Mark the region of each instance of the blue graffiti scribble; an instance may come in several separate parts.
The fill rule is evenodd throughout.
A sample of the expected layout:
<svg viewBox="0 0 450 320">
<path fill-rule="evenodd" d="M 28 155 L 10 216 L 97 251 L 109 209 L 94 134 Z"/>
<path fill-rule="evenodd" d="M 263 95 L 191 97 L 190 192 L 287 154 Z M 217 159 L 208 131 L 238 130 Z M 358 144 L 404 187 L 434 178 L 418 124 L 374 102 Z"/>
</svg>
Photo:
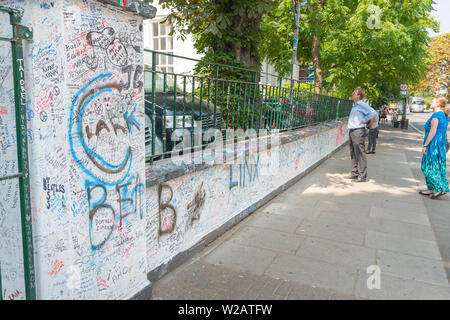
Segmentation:
<svg viewBox="0 0 450 320">
<path fill-rule="evenodd" d="M 79 98 L 90 86 L 96 82 L 104 79 L 108 79 L 112 77 L 112 73 L 106 73 L 97 76 L 92 79 L 77 92 L 72 100 L 69 121 L 69 132 L 68 136 L 69 140 L 69 145 L 72 156 L 75 161 L 80 167 L 84 173 L 93 179 L 97 182 L 109 186 L 114 186 L 121 183 L 125 180 L 128 175 L 131 168 L 132 158 L 132 150 L 127 151 L 127 155 L 124 158 L 127 159 L 129 153 L 129 160 L 128 167 L 123 176 L 116 181 L 112 182 L 103 181 L 88 169 L 84 166 L 83 162 L 79 159 L 75 151 L 73 137 L 72 138 L 73 130 L 73 121 L 76 104 Z M 78 133 L 85 152 L 94 157 L 100 161 L 105 165 L 110 168 L 117 168 L 124 164 L 123 160 L 120 165 L 114 165 L 110 164 L 105 161 L 88 147 L 85 142 L 81 135 L 81 119 L 82 113 L 87 104 L 85 103 L 78 117 Z M 104 90 L 99 91 L 104 93 Z"/>
<path fill-rule="evenodd" d="M 82 124 L 82 119 L 84 112 L 85 108 L 96 98 L 102 94 L 108 92 L 112 92 L 112 88 L 108 88 L 101 90 L 96 93 L 87 100 L 83 105 L 78 115 L 78 124 L 77 128 L 81 143 L 86 152 L 101 162 L 102 165 L 111 169 L 117 169 L 122 167 L 129 159 L 131 155 L 131 150 L 128 148 L 127 153 L 124 159 L 120 164 L 116 165 L 111 164 L 105 160 L 99 155 L 90 148 L 88 146 L 82 134 L 82 130 L 81 126 Z"/>
<path fill-rule="evenodd" d="M 40 56 L 41 54 L 47 50 L 49 50 L 49 52 L 55 54 L 56 56 L 56 52 L 55 49 L 52 49 L 53 44 L 51 44 L 46 47 L 42 48 L 39 48 L 37 53 L 35 53 L 35 49 L 37 49 L 37 47 L 33 47 L 29 55 L 28 56 L 35 59 L 36 58 Z"/>
<path fill-rule="evenodd" d="M 139 122 L 134 118 L 134 113 L 136 109 L 137 104 L 135 104 L 132 111 L 130 115 L 128 117 L 128 109 L 126 112 L 124 116 L 125 121 L 126 121 L 129 132 L 132 134 L 132 125 L 135 125 L 140 131 L 141 126 Z"/>
</svg>

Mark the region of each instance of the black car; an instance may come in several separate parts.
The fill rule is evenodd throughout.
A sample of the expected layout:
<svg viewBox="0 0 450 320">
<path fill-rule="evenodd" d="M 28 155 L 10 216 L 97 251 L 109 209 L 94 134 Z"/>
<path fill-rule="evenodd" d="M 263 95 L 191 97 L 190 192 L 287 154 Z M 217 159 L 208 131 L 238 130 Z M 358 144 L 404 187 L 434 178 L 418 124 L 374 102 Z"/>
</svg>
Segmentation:
<svg viewBox="0 0 450 320">
<path fill-rule="evenodd" d="M 151 73 L 146 77 L 145 110 L 145 130 L 146 158 L 153 156 L 155 157 L 171 151 L 176 144 L 182 141 L 182 136 L 190 135 L 195 139 L 196 143 L 202 139 L 202 144 L 210 143 L 213 139 L 207 141 L 203 141 L 203 135 L 208 128 L 214 128 L 221 129 L 223 121 L 220 110 L 216 109 L 216 115 L 214 119 L 214 105 L 196 96 L 192 97 L 192 93 L 187 93 L 183 94 L 183 89 L 174 85 L 173 77 L 170 75 L 166 75 L 166 85 L 164 89 L 164 81 L 161 74 L 155 72 L 155 104 L 154 111 L 155 151 L 152 155 L 152 111 Z M 174 131 L 175 126 L 175 141 L 172 140 L 172 135 Z M 149 82 L 150 88 L 146 87 Z"/>
</svg>

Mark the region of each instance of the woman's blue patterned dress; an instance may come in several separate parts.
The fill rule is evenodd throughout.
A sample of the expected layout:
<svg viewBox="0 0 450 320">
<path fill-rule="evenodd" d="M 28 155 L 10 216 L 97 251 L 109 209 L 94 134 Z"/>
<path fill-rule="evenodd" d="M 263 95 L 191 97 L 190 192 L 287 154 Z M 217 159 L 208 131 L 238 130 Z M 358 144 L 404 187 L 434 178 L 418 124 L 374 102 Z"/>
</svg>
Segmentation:
<svg viewBox="0 0 450 320">
<path fill-rule="evenodd" d="M 429 144 L 427 148 L 426 155 L 423 155 L 421 168 L 426 180 L 428 190 L 433 190 L 436 192 L 449 192 L 449 186 L 446 174 L 446 135 L 449 119 L 442 110 L 432 115 L 425 125 L 425 134 L 424 145 L 431 128 L 431 120 L 436 117 L 439 121 L 435 136 Z"/>
</svg>

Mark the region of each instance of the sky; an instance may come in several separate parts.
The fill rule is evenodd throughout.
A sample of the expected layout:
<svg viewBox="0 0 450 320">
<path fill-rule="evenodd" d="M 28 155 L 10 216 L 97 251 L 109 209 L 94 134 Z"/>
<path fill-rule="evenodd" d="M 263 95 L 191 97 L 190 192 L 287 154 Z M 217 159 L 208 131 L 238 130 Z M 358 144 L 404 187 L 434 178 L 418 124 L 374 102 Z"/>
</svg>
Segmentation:
<svg viewBox="0 0 450 320">
<path fill-rule="evenodd" d="M 438 34 L 434 33 L 431 29 L 429 32 L 430 36 L 441 35 L 441 34 L 450 33 L 450 0 L 434 0 L 435 3 L 434 8 L 435 10 L 431 13 L 440 24 L 440 30 Z"/>
</svg>

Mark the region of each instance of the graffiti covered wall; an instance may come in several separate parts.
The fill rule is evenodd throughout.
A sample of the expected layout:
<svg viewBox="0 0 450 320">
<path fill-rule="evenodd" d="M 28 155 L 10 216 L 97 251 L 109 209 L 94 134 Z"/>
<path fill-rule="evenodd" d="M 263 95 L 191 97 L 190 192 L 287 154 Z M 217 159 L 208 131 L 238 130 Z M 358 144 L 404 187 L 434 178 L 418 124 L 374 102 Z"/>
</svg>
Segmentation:
<svg viewBox="0 0 450 320">
<path fill-rule="evenodd" d="M 149 272 L 168 262 L 178 254 L 191 248 L 206 236 L 223 225 L 230 220 L 297 176 L 302 173 L 345 143 L 349 137 L 345 124 L 341 124 L 322 132 L 275 147 L 266 152 L 251 154 L 245 157 L 237 164 L 227 164 L 219 165 L 187 175 L 147 188 L 147 198 L 146 202 L 148 212 L 146 229 L 148 270 Z"/>
<path fill-rule="evenodd" d="M 144 159 L 144 135 L 142 17 L 93 0 L 29 1 L 0 1 L 1 5 L 16 8 L 23 8 L 25 13 L 21 23 L 34 28 L 34 40 L 25 46 L 25 57 L 29 138 L 32 207 L 37 296 L 41 299 L 119 299 L 130 298 L 150 283 L 146 278 L 145 243 L 143 220 L 146 214 L 144 209 L 145 183 L 141 177 L 145 176 Z M 6 196 L 17 193 L 17 186 L 11 185 L 0 189 L 0 196 L 9 200 L 0 204 L 0 244 L 20 236 L 20 221 L 15 217 L 18 213 L 16 197 Z M 0 98 L 0 131 L 9 131 L 1 140 L 1 171 L 13 171 L 14 136 L 12 127 L 6 126 L 14 106 L 9 93 L 12 88 L 2 86 L 0 90 L 8 92 Z M 15 250 L 9 254 L 16 270 L 2 270 L 3 284 L 8 293 L 23 292 L 23 268 L 21 264 L 21 248 L 7 244 L 0 250 Z M 10 61 L 0 60 L 0 77 L 7 80 Z M 13 271 L 19 275 L 16 280 L 9 280 Z M 4 223 L 4 215 L 11 217 L 11 222 Z"/>
<path fill-rule="evenodd" d="M 0 0 L 1 5 L 24 9 L 23 24 L 34 28 L 34 40 L 25 44 L 26 100 L 30 162 L 33 233 L 37 292 L 37 299 L 128 299 L 148 286 L 147 274 L 192 247 L 206 236 L 309 168 L 346 142 L 347 132 L 343 124 L 322 128 L 314 134 L 302 137 L 264 152 L 243 157 L 241 163 L 217 165 L 145 188 L 144 135 L 142 20 L 140 16 L 94 0 Z M 18 189 L 16 181 L 1 181 L 0 186 L 0 256 L 3 296 L 7 299 L 24 299 L 24 288 Z M 10 48 L 2 45 L 0 51 L 0 175 L 17 173 L 14 118 L 14 104 Z M 276 173 L 268 174 L 273 154 L 277 156 Z M 3 31 L 9 26 L 7 18 L 0 20 L 0 26 Z"/>
</svg>

